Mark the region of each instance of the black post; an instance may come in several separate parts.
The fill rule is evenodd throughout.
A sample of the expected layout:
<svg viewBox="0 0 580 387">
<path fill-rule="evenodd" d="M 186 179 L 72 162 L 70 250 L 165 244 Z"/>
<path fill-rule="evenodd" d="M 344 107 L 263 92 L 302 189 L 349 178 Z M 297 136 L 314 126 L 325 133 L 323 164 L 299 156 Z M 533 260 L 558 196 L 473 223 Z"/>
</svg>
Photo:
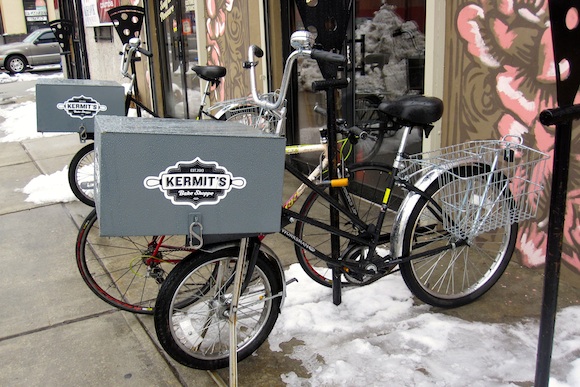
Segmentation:
<svg viewBox="0 0 580 387">
<path fill-rule="evenodd" d="M 556 125 L 554 149 L 553 171 L 549 215 L 548 234 L 543 295 L 537 355 L 535 387 L 548 386 L 556 316 L 563 239 L 569 166 L 572 120 L 580 118 L 580 105 L 573 105 L 580 83 L 580 46 L 574 43 L 580 38 L 580 25 L 570 25 L 567 18 L 576 12 L 580 5 L 580 0 L 550 0 L 548 4 L 553 47 L 556 78 L 558 108 L 543 111 L 540 115 L 540 122 L 545 125 Z M 560 74 L 560 63 L 569 63 L 569 74 Z"/>
<path fill-rule="evenodd" d="M 328 145 L 328 179 L 331 181 L 337 178 L 337 156 L 338 152 L 337 147 L 336 118 L 336 106 L 335 96 L 336 90 L 332 88 L 326 89 L 327 105 Z M 333 266 L 332 273 L 333 304 L 338 305 L 341 303 L 341 271 L 337 268 Z M 338 262 L 340 258 L 340 237 L 335 234 L 331 234 L 331 257 L 334 262 Z M 339 211 L 330 205 L 330 225 L 334 228 L 339 228 L 340 224 Z M 329 187 L 330 195 L 334 200 L 339 201 L 337 188 Z"/>
<path fill-rule="evenodd" d="M 571 134 L 572 122 L 560 123 L 556 128 L 552 185 L 551 192 L 545 272 L 539 339 L 537 353 L 535 387 L 548 386 L 556 316 L 560 269 L 565 217 Z"/>
</svg>

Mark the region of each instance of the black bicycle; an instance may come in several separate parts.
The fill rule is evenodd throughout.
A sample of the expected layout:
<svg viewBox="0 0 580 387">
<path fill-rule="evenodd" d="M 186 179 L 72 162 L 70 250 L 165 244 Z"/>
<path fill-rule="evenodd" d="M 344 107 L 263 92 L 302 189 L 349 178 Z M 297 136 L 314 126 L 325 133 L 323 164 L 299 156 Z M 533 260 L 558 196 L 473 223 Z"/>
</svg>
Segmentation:
<svg viewBox="0 0 580 387">
<path fill-rule="evenodd" d="M 299 213 L 283 207 L 281 233 L 295 244 L 298 260 L 312 279 L 333 288 L 333 302 L 339 303 L 343 285 L 359 286 L 371 283 L 398 270 L 410 290 L 422 301 L 438 307 L 457 307 L 474 301 L 490 289 L 498 280 L 510 261 L 516 241 L 518 222 L 535 216 L 537 202 L 543 187 L 531 179 L 531 170 L 548 156 L 521 144 L 521 139 L 504 139 L 497 141 L 474 141 L 412 156 L 405 154 L 407 140 L 412 130 L 421 130 L 428 134 L 442 114 L 443 102 L 435 97 L 409 96 L 382 105 L 381 109 L 394 128 L 402 132 L 402 140 L 392 167 L 374 163 L 342 165 L 336 149 L 335 89 L 345 86 L 346 81 L 334 78 L 314 83 L 313 89 L 327 91 L 328 167 L 324 179 L 312 181 L 289 161 L 285 169 L 311 190 Z M 238 360 L 248 356 L 266 339 L 277 318 L 284 295 L 284 275 L 269 250 L 259 238 L 250 238 L 248 252 L 240 254 L 241 241 L 211 246 L 188 256 L 171 271 L 159 291 L 154 313 L 157 336 L 164 349 L 175 359 L 186 366 L 203 369 L 227 367 L 230 349 L 228 320 L 231 313 L 235 267 L 240 261 L 245 263 L 238 314 L 240 336 L 237 343 Z M 310 48 L 307 31 L 299 31 L 303 45 L 292 45 L 296 50 L 319 61 L 337 65 L 345 64 L 343 56 Z M 407 192 L 396 207 L 393 193 L 398 187 Z M 268 107 L 271 101 L 261 101 L 257 96 L 255 104 Z"/>
</svg>

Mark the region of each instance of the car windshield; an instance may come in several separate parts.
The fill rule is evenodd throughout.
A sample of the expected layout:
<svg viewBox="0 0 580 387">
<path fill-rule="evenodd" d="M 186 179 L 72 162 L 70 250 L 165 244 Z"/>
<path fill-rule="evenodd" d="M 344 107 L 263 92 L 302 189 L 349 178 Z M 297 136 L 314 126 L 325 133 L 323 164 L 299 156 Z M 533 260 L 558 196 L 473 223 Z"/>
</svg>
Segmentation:
<svg viewBox="0 0 580 387">
<path fill-rule="evenodd" d="M 42 32 L 41 30 L 36 30 L 27 36 L 23 41 L 23 42 L 28 43 L 33 43 Z"/>
</svg>

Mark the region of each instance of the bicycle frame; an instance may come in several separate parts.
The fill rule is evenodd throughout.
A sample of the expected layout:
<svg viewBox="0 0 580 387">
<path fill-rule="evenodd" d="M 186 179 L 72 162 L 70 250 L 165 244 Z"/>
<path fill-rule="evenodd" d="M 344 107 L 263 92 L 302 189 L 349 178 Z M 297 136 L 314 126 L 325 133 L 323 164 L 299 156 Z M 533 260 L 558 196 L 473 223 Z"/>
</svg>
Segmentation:
<svg viewBox="0 0 580 387">
<path fill-rule="evenodd" d="M 395 245 L 395 250 L 387 257 L 377 257 L 367 262 L 374 264 L 379 269 L 440 253 L 467 244 L 467 240 L 459 241 L 455 244 L 437 248 L 421 253 L 403 257 L 401 245 L 402 234 L 411 211 L 420 198 L 432 199 L 424 191 L 442 172 L 428 174 L 416 185 L 411 185 L 398 175 L 402 167 L 402 161 L 405 156 L 404 151 L 408 136 L 413 128 L 408 126 L 403 126 L 404 133 L 393 165 L 392 174 L 388 177 L 382 203 L 375 203 L 381 206 L 381 212 L 375 224 L 367 224 L 360 219 L 352 202 L 347 188 L 339 189 L 338 196 L 346 204 L 342 204 L 325 191 L 326 185 L 317 185 L 314 181 L 321 165 L 309 176 L 305 176 L 295 167 L 287 162 L 284 168 L 303 183 L 291 198 L 293 203 L 308 188 L 315 192 L 333 208 L 348 218 L 359 234 L 353 234 L 290 210 L 291 205 L 284 205 L 282 210 L 283 228 L 292 222 L 299 221 L 311 225 L 360 245 L 366 245 L 369 249 L 368 256 L 373 256 L 377 246 L 390 242 Z M 407 195 L 397 214 L 395 223 L 391 232 L 383 234 L 375 234 L 369 230 L 381 230 L 383 225 L 392 190 L 396 184 L 404 186 L 415 195 Z M 282 228 L 280 233 L 297 245 L 305 249 L 332 267 L 347 267 L 352 270 L 366 274 L 374 274 L 373 272 L 365 270 L 355 264 L 351 264 L 342 260 L 337 261 L 309 244 L 288 230 Z M 438 204 L 434 202 L 437 209 Z"/>
</svg>

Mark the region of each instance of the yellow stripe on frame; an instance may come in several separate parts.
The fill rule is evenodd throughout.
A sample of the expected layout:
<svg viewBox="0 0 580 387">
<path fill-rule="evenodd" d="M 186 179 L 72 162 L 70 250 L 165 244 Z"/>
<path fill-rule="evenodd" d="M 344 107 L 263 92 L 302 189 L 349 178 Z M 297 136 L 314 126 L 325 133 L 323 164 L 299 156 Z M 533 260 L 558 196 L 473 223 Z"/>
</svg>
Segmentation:
<svg viewBox="0 0 580 387">
<path fill-rule="evenodd" d="M 388 187 L 385 191 L 385 193 L 383 199 L 383 204 L 386 204 L 388 201 L 391 193 L 391 189 L 389 188 Z"/>
</svg>

